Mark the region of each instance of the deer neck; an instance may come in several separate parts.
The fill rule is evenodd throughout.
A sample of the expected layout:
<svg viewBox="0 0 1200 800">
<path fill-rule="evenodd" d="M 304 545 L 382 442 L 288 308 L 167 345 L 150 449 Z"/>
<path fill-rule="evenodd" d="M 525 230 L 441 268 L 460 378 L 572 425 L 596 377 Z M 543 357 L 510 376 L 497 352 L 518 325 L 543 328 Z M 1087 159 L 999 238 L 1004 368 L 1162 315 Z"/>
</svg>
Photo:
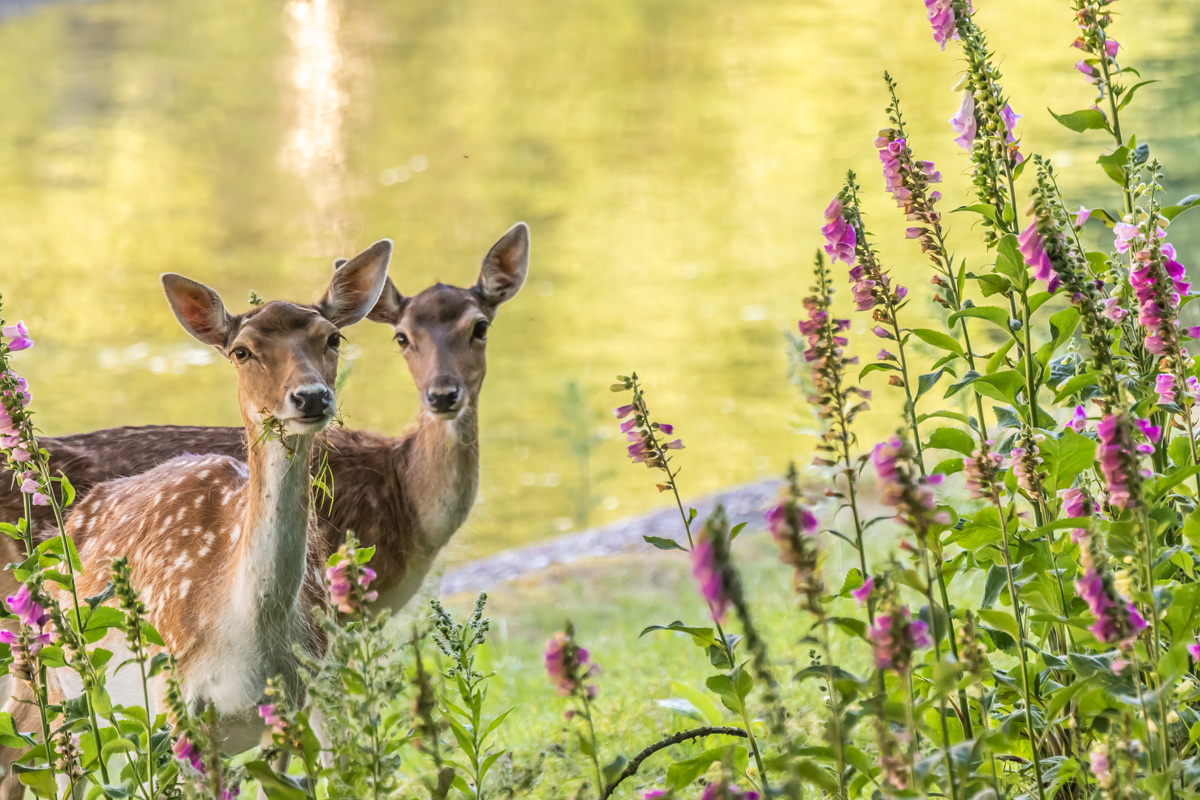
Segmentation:
<svg viewBox="0 0 1200 800">
<path fill-rule="evenodd" d="M 412 504 L 420 531 L 420 546 L 427 552 L 435 552 L 441 548 L 465 520 L 473 504 L 478 486 L 479 455 L 478 436 L 478 407 L 474 399 L 454 421 L 443 421 L 423 412 L 420 417 L 407 464 L 403 465 L 404 477 L 411 489 Z"/>
<path fill-rule="evenodd" d="M 240 523 L 240 535 L 236 543 L 232 609 L 244 620 L 252 620 L 259 642 L 268 644 L 278 640 L 289 646 L 278 634 L 288 628 L 297 612 L 299 594 L 305 571 L 310 512 L 310 479 L 309 466 L 314 436 L 286 436 L 286 445 L 277 439 L 264 439 L 248 449 L 249 477 L 244 516 Z"/>
</svg>

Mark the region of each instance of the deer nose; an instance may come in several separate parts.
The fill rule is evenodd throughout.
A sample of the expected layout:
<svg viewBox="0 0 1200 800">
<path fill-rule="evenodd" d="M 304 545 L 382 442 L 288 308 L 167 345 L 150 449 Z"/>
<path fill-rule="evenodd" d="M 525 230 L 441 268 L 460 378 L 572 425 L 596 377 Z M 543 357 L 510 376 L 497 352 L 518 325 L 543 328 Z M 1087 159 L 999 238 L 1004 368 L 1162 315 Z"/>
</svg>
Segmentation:
<svg viewBox="0 0 1200 800">
<path fill-rule="evenodd" d="M 429 406 L 436 414 L 448 413 L 455 410 L 462 394 L 457 387 L 441 387 L 427 391 L 426 395 Z"/>
<path fill-rule="evenodd" d="M 334 393 L 327 387 L 302 387 L 291 393 L 290 398 L 300 416 L 305 417 L 323 416 L 331 412 L 334 407 L 335 400 Z"/>
</svg>

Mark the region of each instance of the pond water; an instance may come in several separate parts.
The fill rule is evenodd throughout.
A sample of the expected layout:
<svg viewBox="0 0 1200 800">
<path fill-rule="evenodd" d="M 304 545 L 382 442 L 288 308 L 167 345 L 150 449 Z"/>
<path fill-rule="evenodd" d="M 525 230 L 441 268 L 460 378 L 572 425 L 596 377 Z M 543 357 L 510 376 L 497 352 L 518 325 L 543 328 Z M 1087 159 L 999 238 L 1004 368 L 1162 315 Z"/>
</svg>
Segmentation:
<svg viewBox="0 0 1200 800">
<path fill-rule="evenodd" d="M 788 380 L 785 340 L 809 285 L 821 212 L 849 168 L 859 171 L 881 251 L 899 281 L 914 288 L 907 321 L 939 324 L 925 265 L 883 189 L 871 140 L 885 121 L 884 68 L 899 81 L 918 156 L 938 162 L 947 210 L 966 202 L 965 159 L 945 121 L 957 108 L 955 45 L 939 53 L 917 0 L 571 0 L 286 0 L 119 0 L 45 5 L 0 23 L 0 285 L 10 318 L 25 318 L 39 342 L 17 362 L 34 387 L 41 426 L 51 434 L 131 423 L 238 424 L 232 368 L 183 334 L 157 289 L 159 272 L 179 271 L 216 287 L 240 311 L 251 289 L 268 298 L 315 299 L 327 281 L 332 260 L 388 236 L 398 244 L 390 272 L 403 292 L 414 293 L 436 280 L 465 285 L 491 243 L 518 219 L 531 225 L 534 253 L 527 287 L 496 320 L 482 404 L 482 494 L 457 556 L 481 554 L 585 525 L 602 522 L 662 504 L 651 476 L 625 460 L 612 416 L 611 376 L 636 370 L 646 383 L 654 413 L 683 435 L 681 485 L 689 495 L 780 473 L 789 460 L 811 453 L 806 407 Z M 1075 30 L 1066 0 L 979 0 L 979 17 L 1000 57 L 1026 151 L 1051 155 L 1071 196 L 1116 206 L 1116 191 L 1093 162 L 1112 143 L 1103 133 L 1072 134 L 1048 115 L 1089 106 L 1092 91 L 1073 69 Z M 1144 88 L 1122 119 L 1166 163 L 1171 200 L 1200 188 L 1200 85 L 1194 53 L 1200 6 L 1191 0 L 1126 0 L 1113 32 L 1130 62 L 1160 83 Z M 398 433 L 417 409 L 412 383 L 385 327 L 364 323 L 349 332 L 355 365 L 342 402 L 348 425 Z M 875 410 L 862 418 L 864 444 L 898 425 L 901 403 L 875 374 Z M 1190 214 L 1171 228 L 1186 263 L 1200 259 L 1200 235 Z M 983 262 L 966 219 L 952 214 L 952 242 L 975 265 Z M 868 357 L 878 346 L 860 315 L 852 332 Z"/>
</svg>

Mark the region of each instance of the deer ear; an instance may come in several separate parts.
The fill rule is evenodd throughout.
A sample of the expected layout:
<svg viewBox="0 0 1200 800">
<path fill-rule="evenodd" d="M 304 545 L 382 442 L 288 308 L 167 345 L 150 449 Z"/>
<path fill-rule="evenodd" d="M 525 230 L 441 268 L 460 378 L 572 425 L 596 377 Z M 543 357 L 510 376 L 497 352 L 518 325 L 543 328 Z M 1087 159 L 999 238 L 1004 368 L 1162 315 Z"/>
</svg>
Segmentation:
<svg viewBox="0 0 1200 800">
<path fill-rule="evenodd" d="M 340 329 L 362 320 L 376 304 L 387 280 L 387 270 L 393 248 L 392 240 L 384 239 L 377 242 L 343 265 L 336 268 L 331 283 L 317 306 L 321 314 Z"/>
<path fill-rule="evenodd" d="M 529 227 L 523 222 L 518 222 L 494 244 L 482 262 L 480 275 L 475 288 L 487 302 L 494 306 L 509 300 L 519 292 L 527 276 L 530 248 Z"/>
<path fill-rule="evenodd" d="M 392 280 L 388 277 L 377 302 L 367 316 L 369 320 L 391 325 L 398 323 L 403 313 L 404 307 L 408 300 L 396 288 Z"/>
<path fill-rule="evenodd" d="M 173 314 L 184 329 L 197 340 L 223 350 L 227 344 L 233 325 L 233 320 L 226 311 L 220 298 L 211 288 L 180 275 L 172 273 L 165 273 L 160 276 L 160 281 Z"/>
<path fill-rule="evenodd" d="M 349 259 L 345 258 L 336 258 L 333 262 L 333 269 L 336 270 L 348 263 Z"/>
</svg>

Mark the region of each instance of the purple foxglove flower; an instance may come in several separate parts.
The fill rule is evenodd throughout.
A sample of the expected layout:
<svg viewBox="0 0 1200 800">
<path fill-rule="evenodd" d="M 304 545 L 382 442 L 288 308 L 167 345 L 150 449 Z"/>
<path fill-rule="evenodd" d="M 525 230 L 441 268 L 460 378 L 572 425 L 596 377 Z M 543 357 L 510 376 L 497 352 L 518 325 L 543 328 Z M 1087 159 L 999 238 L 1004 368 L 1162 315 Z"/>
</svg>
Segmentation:
<svg viewBox="0 0 1200 800">
<path fill-rule="evenodd" d="M 1066 426 L 1077 433 L 1081 433 L 1085 429 L 1087 417 L 1085 409 L 1083 405 L 1078 405 L 1074 411 L 1071 419 Z"/>
<path fill-rule="evenodd" d="M 1092 773 L 1096 778 L 1100 786 L 1106 788 L 1112 784 L 1113 778 L 1110 771 L 1111 767 L 1109 762 L 1107 746 L 1101 743 L 1096 745 L 1089 754 L 1089 766 Z"/>
<path fill-rule="evenodd" d="M 2 435 L 0 438 L 0 448 L 9 449 L 20 446 L 20 437 L 16 435 Z"/>
<path fill-rule="evenodd" d="M 13 449 L 10 455 L 14 462 L 26 462 L 30 461 L 31 457 L 30 453 L 24 449 L 19 447 Z"/>
<path fill-rule="evenodd" d="M 894 339 L 893 335 L 881 326 L 877 326 L 872 329 L 872 333 L 878 337 L 886 339 Z"/>
<path fill-rule="evenodd" d="M 271 703 L 258 706 L 258 713 L 268 727 L 277 728 L 282 728 L 284 724 L 284 720 L 279 716 L 277 704 Z"/>
<path fill-rule="evenodd" d="M 966 150 L 972 149 L 977 130 L 977 124 L 974 112 L 975 106 L 974 97 L 970 91 L 965 91 L 958 112 L 949 121 L 954 133 L 959 134 L 954 141 Z"/>
<path fill-rule="evenodd" d="M 848 223 L 843 214 L 843 205 L 841 199 L 835 197 L 824 213 L 824 224 L 821 231 L 826 240 L 825 251 L 834 261 L 841 260 L 849 266 L 853 266 L 856 260 L 855 249 L 857 242 L 857 235 L 854 227 Z"/>
<path fill-rule="evenodd" d="M 1045 250 L 1043 238 L 1037 229 L 1036 220 L 1031 222 L 1027 228 L 1018 236 L 1019 249 L 1027 264 L 1035 270 L 1034 277 L 1047 283 L 1049 292 L 1053 294 L 1057 289 L 1060 283 L 1060 279 L 1052 264 Z"/>
<path fill-rule="evenodd" d="M 634 410 L 634 406 L 631 404 L 616 408 L 613 412 L 617 419 L 623 419 L 629 415 Z"/>
<path fill-rule="evenodd" d="M 642 800 L 656 800 L 663 797 L 668 793 L 664 790 L 652 790 L 643 793 Z"/>
<path fill-rule="evenodd" d="M 691 552 L 692 570 L 701 592 L 710 607 L 714 618 L 718 623 L 723 621 L 731 601 L 725 592 L 721 571 L 716 563 L 713 546 L 710 541 L 705 540 L 696 544 Z"/>
<path fill-rule="evenodd" d="M 1123 222 L 1115 224 L 1114 228 L 1115 242 L 1115 246 L 1118 252 L 1123 253 L 1127 252 L 1132 241 L 1138 237 L 1139 233 L 1137 226 Z"/>
<path fill-rule="evenodd" d="M 636 417 L 627 419 L 620 424 L 620 431 L 627 434 L 636 427 L 637 423 Z"/>
<path fill-rule="evenodd" d="M 1091 211 L 1085 207 L 1081 206 L 1077 214 L 1075 222 L 1076 227 L 1081 228 L 1083 227 L 1090 217 Z"/>
<path fill-rule="evenodd" d="M 35 601 L 28 587 L 22 584 L 15 595 L 6 598 L 6 604 L 11 612 L 18 617 L 23 624 L 31 628 L 40 629 L 49 619 L 49 615 L 42 606 Z"/>
<path fill-rule="evenodd" d="M 926 16 L 931 25 L 935 42 L 939 44 L 940 48 L 944 51 L 947 42 L 951 39 L 958 39 L 955 16 L 952 6 L 951 0 L 924 0 L 926 9 Z"/>
<path fill-rule="evenodd" d="M 1105 53 L 1108 58 L 1115 58 L 1120 46 L 1116 39 L 1106 39 L 1104 47 Z"/>
<path fill-rule="evenodd" d="M 181 761 L 187 761 L 193 769 L 202 774 L 206 774 L 207 770 L 203 762 L 201 751 L 196 745 L 188 740 L 186 736 L 181 735 L 175 743 L 172 749 L 177 758 Z"/>
<path fill-rule="evenodd" d="M 36 506 L 46 506 L 50 504 L 50 498 L 46 494 L 39 492 L 35 492 L 32 497 L 31 503 Z"/>
<path fill-rule="evenodd" d="M 1187 645 L 1186 648 L 1192 657 L 1192 658 L 1196 660 L 1200 660 L 1200 642 Z"/>
<path fill-rule="evenodd" d="M 9 338 L 29 338 L 29 333 L 28 329 L 23 321 L 19 321 L 14 325 L 0 327 L 0 335 Z"/>
<path fill-rule="evenodd" d="M 1107 298 L 1103 302 L 1104 308 L 1101 313 L 1106 318 L 1118 324 L 1122 322 L 1129 312 L 1119 306 L 1120 298 Z"/>
<path fill-rule="evenodd" d="M 669 435 L 673 433 L 673 425 L 664 423 L 658 423 L 658 429 L 664 434 Z"/>
<path fill-rule="evenodd" d="M 882 361 L 897 361 L 896 356 L 885 349 L 880 349 L 877 355 L 877 360 Z"/>
<path fill-rule="evenodd" d="M 1098 455 L 1106 482 L 1110 505 L 1119 510 L 1124 510 L 1131 497 L 1131 484 L 1138 476 L 1130 475 L 1129 464 L 1130 455 L 1136 451 L 1128 436 L 1122 417 L 1110 414 L 1103 417 L 1097 426 L 1097 431 L 1099 440 Z"/>
<path fill-rule="evenodd" d="M 911 239 L 917 239 L 924 235 L 926 231 L 924 228 L 916 227 L 910 227 L 906 229 L 906 238 Z"/>
<path fill-rule="evenodd" d="M 1006 142 L 1013 145 L 1016 141 L 1015 136 L 1015 128 L 1019 121 L 1024 115 L 1017 114 L 1012 110 L 1010 105 L 1006 104 L 1005 108 L 1001 112 L 1001 117 L 1006 129 Z"/>
<path fill-rule="evenodd" d="M 1175 376 L 1168 373 L 1161 373 L 1156 377 L 1155 390 L 1159 394 L 1158 404 L 1169 404 L 1174 402 L 1175 398 Z"/>
<path fill-rule="evenodd" d="M 1101 75 L 1099 70 L 1088 63 L 1086 59 L 1081 59 L 1075 64 L 1075 69 L 1084 75 L 1086 81 L 1090 84 L 1094 85 L 1099 82 Z"/>
<path fill-rule="evenodd" d="M 875 586 L 875 580 L 874 576 L 869 576 L 859 588 L 851 590 L 851 594 L 858 603 L 860 607 L 866 604 Z"/>
<path fill-rule="evenodd" d="M 8 348 L 11 352 L 21 351 L 33 347 L 34 343 L 32 339 L 25 337 L 18 337 L 9 341 Z"/>
<path fill-rule="evenodd" d="M 1096 509 L 1094 501 L 1086 491 L 1078 487 L 1073 487 L 1062 492 L 1063 510 L 1067 518 L 1079 518 L 1092 516 Z"/>
<path fill-rule="evenodd" d="M 663 444 L 662 446 L 664 450 L 679 450 L 684 449 L 684 445 L 680 439 L 675 439 L 668 443 Z"/>
<path fill-rule="evenodd" d="M 1136 419 L 1135 423 L 1144 436 L 1152 442 L 1157 443 L 1161 437 L 1162 430 L 1161 426 L 1156 426 L 1152 424 L 1150 420 L 1142 419 Z"/>
<path fill-rule="evenodd" d="M 905 672 L 910 668 L 913 652 L 918 649 L 930 646 L 931 642 L 926 624 L 918 620 L 912 620 L 908 607 L 900 607 L 877 617 L 875 623 L 868 631 L 868 637 L 874 644 L 875 659 L 877 668 Z"/>
<path fill-rule="evenodd" d="M 33 494 L 39 491 L 40 487 L 37 481 L 31 477 L 26 477 L 23 481 L 20 487 L 20 491 L 27 494 Z"/>
</svg>

